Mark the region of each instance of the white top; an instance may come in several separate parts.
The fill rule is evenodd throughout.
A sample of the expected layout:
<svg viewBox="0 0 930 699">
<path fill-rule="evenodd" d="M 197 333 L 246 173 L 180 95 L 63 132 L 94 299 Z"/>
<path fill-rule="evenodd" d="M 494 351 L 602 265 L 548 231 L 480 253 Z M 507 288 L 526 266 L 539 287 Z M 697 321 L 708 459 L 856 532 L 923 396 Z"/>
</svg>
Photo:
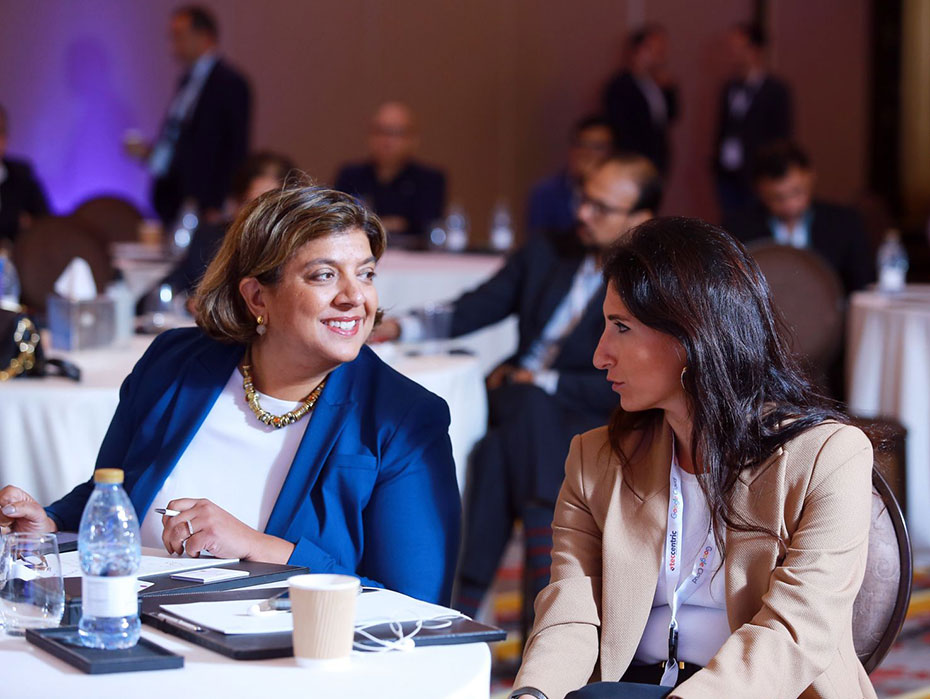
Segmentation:
<svg viewBox="0 0 930 699">
<path fill-rule="evenodd" d="M 719 568 L 719 555 L 716 563 L 703 582 L 679 610 L 677 618 L 679 626 L 679 647 L 678 660 L 705 666 L 731 634 L 726 614 L 724 573 Z M 696 476 L 681 470 L 684 507 L 684 521 L 682 525 L 682 570 L 690 571 L 710 528 L 710 513 Z M 636 662 L 650 664 L 664 662 L 668 655 L 668 633 L 670 618 L 665 578 L 660 572 L 652 608 L 639 645 L 634 656 Z"/>
<path fill-rule="evenodd" d="M 155 507 L 165 508 L 170 500 L 180 498 L 207 498 L 247 525 L 259 531 L 264 530 L 302 438 L 312 416 L 312 412 L 296 423 L 276 430 L 259 422 L 246 403 L 241 374 L 236 368 L 196 433 L 153 501 L 151 509 L 145 513 L 141 526 L 142 546 L 163 547 L 161 515 L 154 512 Z M 273 414 L 283 414 L 297 407 L 300 403 L 279 400 L 259 393 L 261 406 Z"/>
</svg>

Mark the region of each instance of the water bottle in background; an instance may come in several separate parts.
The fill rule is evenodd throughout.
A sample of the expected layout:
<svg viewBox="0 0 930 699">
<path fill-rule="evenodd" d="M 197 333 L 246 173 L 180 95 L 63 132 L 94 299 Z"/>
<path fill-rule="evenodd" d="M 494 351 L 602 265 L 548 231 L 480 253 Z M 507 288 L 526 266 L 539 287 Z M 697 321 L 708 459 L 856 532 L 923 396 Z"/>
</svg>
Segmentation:
<svg viewBox="0 0 930 699">
<path fill-rule="evenodd" d="M 170 249 L 173 254 L 177 256 L 181 256 L 189 246 L 195 230 L 198 226 L 200 222 L 198 209 L 196 201 L 189 199 L 183 203 L 171 236 L 169 242 Z"/>
<path fill-rule="evenodd" d="M 500 202 L 495 206 L 492 218 L 490 237 L 490 245 L 493 250 L 501 252 L 506 252 L 512 247 L 514 238 L 511 215 L 505 202 Z"/>
<path fill-rule="evenodd" d="M 82 614 L 79 626 L 79 635 L 84 646 L 105 649 L 121 649 L 135 646 L 140 636 L 141 624 L 138 613 L 136 574 L 140 565 L 141 551 L 139 523 L 133 506 L 123 487 L 123 471 L 119 469 L 96 469 L 94 476 L 95 487 L 84 510 L 79 528 L 78 549 L 82 573 Z"/>
<path fill-rule="evenodd" d="M 891 229 L 886 234 L 884 239 L 877 252 L 878 276 L 878 286 L 881 291 L 890 292 L 898 292 L 904 289 L 907 271 L 909 264 L 906 250 L 901 242 L 899 230 Z"/>
<path fill-rule="evenodd" d="M 446 221 L 446 248 L 451 251 L 456 252 L 460 252 L 466 250 L 468 246 L 468 220 L 463 208 L 454 204 L 450 209 Z"/>
<path fill-rule="evenodd" d="M 116 270 L 112 280 L 106 290 L 106 295 L 114 302 L 115 332 L 114 342 L 118 347 L 127 348 L 134 334 L 135 312 L 135 299 L 125 280 L 121 271 Z"/>
<path fill-rule="evenodd" d="M 12 311 L 20 311 L 20 286 L 18 274 L 12 261 L 5 250 L 0 250 L 0 308 Z"/>
</svg>

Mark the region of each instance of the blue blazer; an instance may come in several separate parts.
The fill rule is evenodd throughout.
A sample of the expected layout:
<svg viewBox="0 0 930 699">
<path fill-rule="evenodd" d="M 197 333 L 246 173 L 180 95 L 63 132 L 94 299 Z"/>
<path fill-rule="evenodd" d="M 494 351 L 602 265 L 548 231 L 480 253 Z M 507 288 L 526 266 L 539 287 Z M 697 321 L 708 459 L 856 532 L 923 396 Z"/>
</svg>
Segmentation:
<svg viewBox="0 0 930 699">
<path fill-rule="evenodd" d="M 313 412 L 264 532 L 296 544 L 289 563 L 307 566 L 311 571 L 358 575 L 366 585 L 382 586 L 431 602 L 448 603 L 459 543 L 460 503 L 448 430 L 450 419 L 446 402 L 384 364 L 368 347 L 363 347 L 357 358 L 333 371 Z M 125 487 L 138 514 L 145 513 L 216 400 L 244 353 L 244 346 L 218 343 L 195 328 L 184 328 L 159 335 L 121 386 L 119 405 L 100 449 L 96 467 L 119 467 L 125 471 Z M 62 530 L 76 531 L 93 485 L 92 478 L 46 509 Z M 218 479 L 223 477 L 222 464 L 215 464 Z"/>
</svg>

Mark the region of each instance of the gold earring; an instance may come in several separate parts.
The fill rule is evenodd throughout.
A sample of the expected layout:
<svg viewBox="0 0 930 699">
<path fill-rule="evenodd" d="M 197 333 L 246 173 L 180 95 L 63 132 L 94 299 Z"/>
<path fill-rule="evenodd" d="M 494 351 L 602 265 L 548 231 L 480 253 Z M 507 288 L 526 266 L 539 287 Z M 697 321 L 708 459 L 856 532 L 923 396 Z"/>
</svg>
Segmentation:
<svg viewBox="0 0 930 699">
<path fill-rule="evenodd" d="M 685 375 L 687 371 L 687 367 L 684 367 L 681 372 L 680 377 L 680 381 L 681 385 L 684 390 L 687 390 L 685 386 L 684 381 Z"/>
<path fill-rule="evenodd" d="M 257 326 L 256 329 L 256 333 L 260 336 L 264 335 L 267 329 L 266 324 L 265 318 L 259 314 L 256 319 Z"/>
</svg>

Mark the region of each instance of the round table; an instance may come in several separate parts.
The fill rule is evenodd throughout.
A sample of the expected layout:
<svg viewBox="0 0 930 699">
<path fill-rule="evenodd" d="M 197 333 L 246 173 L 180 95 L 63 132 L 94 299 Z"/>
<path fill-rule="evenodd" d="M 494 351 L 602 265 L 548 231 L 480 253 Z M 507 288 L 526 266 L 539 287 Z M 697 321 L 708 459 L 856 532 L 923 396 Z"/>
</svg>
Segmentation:
<svg viewBox="0 0 930 699">
<path fill-rule="evenodd" d="M 58 377 L 17 379 L 0 384 L 0 485 L 13 484 L 20 486 L 42 503 L 51 503 L 91 476 L 99 448 L 118 403 L 120 385 L 152 340 L 152 336 L 134 336 L 128 347 L 90 350 L 68 353 L 50 351 L 51 356 L 64 356 L 82 369 L 82 380 L 78 383 Z M 402 346 L 388 346 L 375 349 L 389 365 L 448 401 L 451 415 L 450 435 L 460 490 L 463 492 L 468 453 L 486 430 L 487 404 L 482 368 L 476 357 L 460 355 L 409 355 L 414 349 Z"/>
<path fill-rule="evenodd" d="M 921 558 L 930 558 L 930 510 L 926 505 L 930 492 L 930 285 L 909 285 L 900 293 L 870 291 L 855 293 L 851 298 L 848 323 L 847 369 L 849 408 L 852 413 L 866 417 L 885 416 L 896 418 L 907 430 L 907 499 L 908 525 L 915 551 Z"/>
<path fill-rule="evenodd" d="M 350 667 L 341 671 L 299 668 L 293 658 L 266 660 L 236 661 L 144 625 L 142 636 L 184 657 L 185 667 L 177 670 L 87 675 L 22 639 L 0 635 L 0 676 L 20 687 L 19 692 L 26 696 L 76 698 L 81 697 L 130 696 L 134 699 L 161 699 L 176 696 L 234 697 L 246 696 L 311 697 L 322 699 L 352 697 L 456 699 L 488 698 L 490 682 L 490 652 L 486 643 L 423 647 L 405 652 L 353 653 Z"/>
</svg>

